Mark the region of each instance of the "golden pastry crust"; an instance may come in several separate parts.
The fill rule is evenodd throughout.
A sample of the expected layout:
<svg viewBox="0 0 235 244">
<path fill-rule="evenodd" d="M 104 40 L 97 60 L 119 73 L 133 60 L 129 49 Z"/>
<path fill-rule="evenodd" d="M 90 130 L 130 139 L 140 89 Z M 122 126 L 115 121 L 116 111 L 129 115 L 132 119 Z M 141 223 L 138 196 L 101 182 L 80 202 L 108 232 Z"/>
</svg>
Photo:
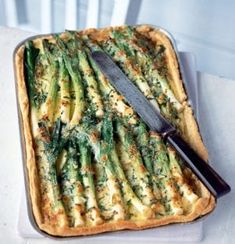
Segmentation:
<svg viewBox="0 0 235 244">
<path fill-rule="evenodd" d="M 41 199 L 39 185 L 39 177 L 35 157 L 34 147 L 29 116 L 29 104 L 24 76 L 24 66 L 23 62 L 24 44 L 18 48 L 15 54 L 15 65 L 17 84 L 18 99 L 20 110 L 20 115 L 22 124 L 23 136 L 25 147 L 26 165 L 28 178 L 30 198 L 33 214 L 36 223 L 41 230 L 49 234 L 57 236 L 70 236 L 89 235 L 111 231 L 128 229 L 133 230 L 137 230 L 155 227 L 172 223 L 183 222 L 188 222 L 208 213 L 214 209 L 215 205 L 215 199 L 195 176 L 187 169 L 190 176 L 194 182 L 197 191 L 201 196 L 187 215 L 171 216 L 166 216 L 159 219 L 140 220 L 136 221 L 132 220 L 110 221 L 96 226 L 88 226 L 72 228 L 68 227 L 55 227 L 43 222 L 43 219 L 40 206 Z M 187 101 L 187 96 L 181 78 L 177 59 L 174 50 L 168 37 L 161 32 L 147 25 L 142 25 L 137 28 L 137 31 L 151 39 L 153 42 L 165 44 L 166 52 L 170 85 L 175 95 L 184 107 L 181 119 L 181 129 L 183 132 L 183 137 L 190 145 L 204 160 L 208 161 L 208 153 L 202 141 L 197 124 L 193 116 L 192 110 Z M 92 34 L 95 39 L 106 38 L 108 31 L 114 28 L 106 28 L 101 30 L 89 29 L 82 32 Z M 45 38 L 50 38 L 50 35 Z M 124 27 L 116 27 L 120 28 Z"/>
</svg>

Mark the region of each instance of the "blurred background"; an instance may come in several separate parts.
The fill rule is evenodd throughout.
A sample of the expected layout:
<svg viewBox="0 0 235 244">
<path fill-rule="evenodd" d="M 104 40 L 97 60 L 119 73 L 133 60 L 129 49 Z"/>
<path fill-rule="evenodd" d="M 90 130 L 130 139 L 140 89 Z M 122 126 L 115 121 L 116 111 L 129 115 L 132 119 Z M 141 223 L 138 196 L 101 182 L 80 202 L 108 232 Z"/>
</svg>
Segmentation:
<svg viewBox="0 0 235 244">
<path fill-rule="evenodd" d="M 0 0 L 0 26 L 7 26 L 37 33 L 61 32 L 65 29 L 81 29 L 89 27 L 103 27 L 111 25 L 132 24 L 139 24 L 146 23 L 160 26 L 171 32 L 176 39 L 179 50 L 188 51 L 195 53 L 197 64 L 197 69 L 201 71 L 225 77 L 235 79 L 235 1 L 231 0 L 128 0 Z"/>
</svg>

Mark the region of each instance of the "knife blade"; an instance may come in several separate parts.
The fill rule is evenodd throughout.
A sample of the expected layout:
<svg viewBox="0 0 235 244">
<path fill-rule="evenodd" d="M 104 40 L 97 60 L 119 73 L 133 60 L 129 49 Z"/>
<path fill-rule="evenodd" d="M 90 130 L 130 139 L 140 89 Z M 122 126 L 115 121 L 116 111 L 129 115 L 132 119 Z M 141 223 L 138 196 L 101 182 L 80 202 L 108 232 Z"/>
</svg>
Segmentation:
<svg viewBox="0 0 235 244">
<path fill-rule="evenodd" d="M 213 195 L 218 198 L 226 194 L 231 190 L 230 186 L 226 183 L 212 167 L 201 158 L 197 154 L 177 133 L 176 129 L 160 114 L 160 110 L 155 108 L 148 100 L 139 90 L 127 77 L 122 71 L 114 62 L 111 57 L 104 52 L 100 51 L 92 51 L 91 55 L 93 59 L 101 70 L 118 92 L 123 95 L 126 100 L 133 108 L 149 127 L 151 131 L 152 130 L 160 133 L 164 140 L 171 144 L 175 148 L 178 153 L 184 160 L 187 165 L 195 174 Z"/>
</svg>

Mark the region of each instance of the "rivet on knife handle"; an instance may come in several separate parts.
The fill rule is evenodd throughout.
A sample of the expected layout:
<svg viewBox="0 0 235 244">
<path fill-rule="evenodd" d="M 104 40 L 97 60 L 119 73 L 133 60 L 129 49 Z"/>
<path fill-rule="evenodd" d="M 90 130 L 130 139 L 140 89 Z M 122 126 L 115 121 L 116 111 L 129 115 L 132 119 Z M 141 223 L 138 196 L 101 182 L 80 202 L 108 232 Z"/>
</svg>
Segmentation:
<svg viewBox="0 0 235 244">
<path fill-rule="evenodd" d="M 133 108 L 149 127 L 151 130 L 156 131 L 162 135 L 176 150 L 183 159 L 188 166 L 215 197 L 220 197 L 229 192 L 230 188 L 228 184 L 202 159 L 177 135 L 175 129 L 160 113 L 157 109 L 153 107 L 147 99 L 138 89 L 126 76 L 107 54 L 101 51 L 92 51 L 92 57 L 102 71 L 116 89 L 124 96 L 126 100 Z"/>
</svg>

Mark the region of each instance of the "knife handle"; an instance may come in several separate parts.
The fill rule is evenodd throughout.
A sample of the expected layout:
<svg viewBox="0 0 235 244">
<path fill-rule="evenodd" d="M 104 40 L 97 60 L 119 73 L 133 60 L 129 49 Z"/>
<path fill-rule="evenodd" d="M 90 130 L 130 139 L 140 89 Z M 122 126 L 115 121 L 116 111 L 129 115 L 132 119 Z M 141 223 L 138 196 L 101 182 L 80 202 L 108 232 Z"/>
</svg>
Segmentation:
<svg viewBox="0 0 235 244">
<path fill-rule="evenodd" d="M 170 134 L 164 138 L 176 149 L 176 150 L 186 163 L 193 172 L 208 189 L 216 198 L 218 198 L 228 193 L 231 189 L 229 185 L 216 173 L 214 169 L 194 152 L 189 146 L 180 136 L 175 133 L 174 134 Z"/>
</svg>

